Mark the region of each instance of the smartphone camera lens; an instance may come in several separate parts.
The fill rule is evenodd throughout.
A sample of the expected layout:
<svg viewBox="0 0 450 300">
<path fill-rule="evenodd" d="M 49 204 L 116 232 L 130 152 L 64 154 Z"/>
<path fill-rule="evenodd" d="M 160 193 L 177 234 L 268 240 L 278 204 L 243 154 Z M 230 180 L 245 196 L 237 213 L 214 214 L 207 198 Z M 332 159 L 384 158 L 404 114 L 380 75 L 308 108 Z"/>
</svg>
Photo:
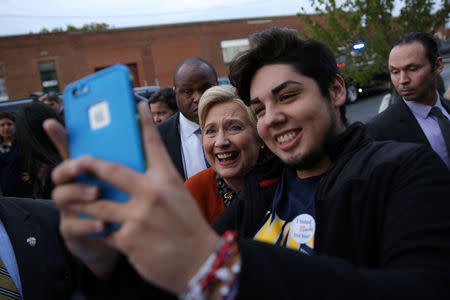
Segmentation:
<svg viewBox="0 0 450 300">
<path fill-rule="evenodd" d="M 78 92 L 77 88 L 74 88 L 72 91 L 72 95 L 75 96 L 77 96 Z"/>
</svg>

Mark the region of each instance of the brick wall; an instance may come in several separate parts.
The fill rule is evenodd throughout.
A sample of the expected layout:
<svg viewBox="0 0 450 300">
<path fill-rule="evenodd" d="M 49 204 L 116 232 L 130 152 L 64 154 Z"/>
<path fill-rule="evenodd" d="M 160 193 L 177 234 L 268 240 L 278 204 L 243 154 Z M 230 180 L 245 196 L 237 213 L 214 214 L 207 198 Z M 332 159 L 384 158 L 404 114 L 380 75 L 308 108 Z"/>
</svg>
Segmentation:
<svg viewBox="0 0 450 300">
<path fill-rule="evenodd" d="M 140 86 L 151 85 L 171 86 L 173 72 L 177 64 L 186 58 L 193 56 L 201 57 L 211 62 L 216 69 L 220 77 L 226 77 L 228 73 L 228 66 L 223 61 L 220 41 L 247 38 L 252 33 L 276 26 L 294 28 L 301 30 L 303 26 L 300 20 L 294 15 L 284 17 L 277 17 L 179 24 L 119 29 L 102 32 L 80 33 L 59 33 L 39 34 L 5 37 L 0 37 L 0 63 L 3 67 L 7 92 L 10 99 L 27 96 L 34 91 L 42 91 L 41 81 L 38 68 L 38 61 L 54 60 L 61 91 L 71 82 L 95 71 L 95 69 L 117 63 L 136 64 Z"/>
</svg>

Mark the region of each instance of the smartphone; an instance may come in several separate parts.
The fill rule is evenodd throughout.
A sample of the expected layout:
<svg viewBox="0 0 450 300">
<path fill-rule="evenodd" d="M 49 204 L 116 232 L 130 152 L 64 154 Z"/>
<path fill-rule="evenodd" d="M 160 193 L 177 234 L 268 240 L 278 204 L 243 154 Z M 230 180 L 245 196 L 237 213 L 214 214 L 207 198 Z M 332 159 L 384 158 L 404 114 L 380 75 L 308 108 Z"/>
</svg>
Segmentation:
<svg viewBox="0 0 450 300">
<path fill-rule="evenodd" d="M 139 122 L 132 87 L 132 76 L 125 65 L 114 65 L 69 84 L 64 91 L 63 98 L 66 129 L 69 137 L 69 150 L 71 158 L 76 158 L 87 154 L 100 159 L 120 163 L 141 173 L 145 172 L 145 163 Z M 88 174 L 82 174 L 75 179 L 76 181 L 99 186 L 101 198 L 122 202 L 129 201 L 129 195 L 123 191 L 103 181 Z M 119 228 L 120 224 L 108 224 L 106 230 L 99 235 L 106 235 Z"/>
</svg>

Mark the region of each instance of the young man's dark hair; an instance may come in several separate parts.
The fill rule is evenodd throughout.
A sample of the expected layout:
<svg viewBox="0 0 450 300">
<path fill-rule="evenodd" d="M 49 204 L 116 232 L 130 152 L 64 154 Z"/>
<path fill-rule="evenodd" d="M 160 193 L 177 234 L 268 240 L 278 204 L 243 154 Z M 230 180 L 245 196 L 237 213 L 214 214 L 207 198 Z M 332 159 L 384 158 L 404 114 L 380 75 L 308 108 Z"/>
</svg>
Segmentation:
<svg viewBox="0 0 450 300">
<path fill-rule="evenodd" d="M 432 71 L 435 68 L 437 59 L 440 56 L 437 43 L 436 42 L 432 35 L 424 32 L 410 32 L 401 36 L 393 42 L 392 48 L 399 45 L 410 44 L 414 42 L 418 42 L 422 44 L 425 49 L 425 53 L 426 57 L 429 61 L 432 67 Z"/>
<path fill-rule="evenodd" d="M 149 103 L 152 104 L 159 102 L 163 102 L 166 103 L 169 108 L 174 111 L 178 111 L 178 108 L 176 102 L 176 97 L 174 92 L 172 88 L 168 87 L 162 87 L 162 88 L 155 92 L 149 99 Z"/>
<path fill-rule="evenodd" d="M 274 27 L 268 30 L 254 34 L 250 37 L 253 48 L 236 57 L 230 66 L 230 72 L 229 77 L 232 84 L 237 88 L 239 95 L 244 102 L 248 105 L 250 104 L 250 89 L 251 81 L 257 70 L 266 65 L 277 64 L 286 64 L 290 65 L 298 72 L 315 80 L 318 85 L 323 96 L 329 98 L 329 87 L 334 82 L 336 74 L 339 74 L 335 58 L 332 52 L 325 44 L 313 39 L 300 39 L 296 30 L 284 28 Z M 346 125 L 347 121 L 345 114 L 345 105 L 340 108 L 342 122 Z"/>
</svg>

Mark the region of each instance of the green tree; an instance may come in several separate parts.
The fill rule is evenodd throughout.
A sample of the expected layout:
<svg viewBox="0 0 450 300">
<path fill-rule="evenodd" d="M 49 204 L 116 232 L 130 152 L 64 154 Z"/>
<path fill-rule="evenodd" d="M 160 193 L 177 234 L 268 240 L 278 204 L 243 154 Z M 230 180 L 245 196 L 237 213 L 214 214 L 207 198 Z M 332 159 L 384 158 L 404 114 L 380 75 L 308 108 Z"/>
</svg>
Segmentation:
<svg viewBox="0 0 450 300">
<path fill-rule="evenodd" d="M 62 32 L 64 32 L 64 29 L 61 27 L 56 27 L 58 28 L 54 28 L 50 31 L 53 33 Z"/>
<path fill-rule="evenodd" d="M 386 72 L 388 57 L 393 41 L 402 34 L 413 31 L 423 31 L 435 34 L 438 29 L 446 24 L 450 10 L 450 6 L 446 0 L 432 13 L 436 1 L 426 0 L 404 0 L 400 1 L 388 0 L 373 0 L 369 1 L 359 0 L 311 0 L 311 4 L 317 14 L 309 15 L 304 8 L 298 15 L 306 25 L 305 31 L 300 34 L 306 37 L 313 37 L 326 43 L 334 52 L 337 58 L 338 64 L 345 62 L 345 67 L 340 68 L 347 81 L 355 84 L 366 85 L 370 82 L 374 74 Z M 394 3 L 402 3 L 399 17 L 393 17 Z M 364 41 L 365 46 L 363 51 L 353 50 L 353 44 Z"/>
<path fill-rule="evenodd" d="M 109 29 L 109 25 L 105 23 L 89 23 L 91 24 L 86 24 L 79 28 L 76 28 L 76 26 L 74 31 L 83 32 L 104 31 L 108 29 Z M 69 33 L 69 26 L 67 30 Z"/>
<path fill-rule="evenodd" d="M 85 32 L 104 31 L 110 29 L 110 28 L 109 24 L 105 23 L 93 23 L 82 25 L 84 26 L 78 27 L 68 24 L 65 31 L 62 27 L 59 27 L 49 30 L 46 28 L 41 29 L 39 33 L 42 34 L 50 33 L 63 32 Z"/>
</svg>

